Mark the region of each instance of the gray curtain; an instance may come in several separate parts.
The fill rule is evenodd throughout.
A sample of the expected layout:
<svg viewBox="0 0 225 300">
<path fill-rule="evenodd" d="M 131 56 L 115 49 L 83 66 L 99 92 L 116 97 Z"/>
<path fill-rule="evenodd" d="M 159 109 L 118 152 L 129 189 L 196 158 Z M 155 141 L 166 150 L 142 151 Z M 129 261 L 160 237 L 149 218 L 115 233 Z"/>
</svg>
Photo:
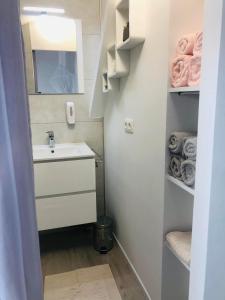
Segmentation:
<svg viewBox="0 0 225 300">
<path fill-rule="evenodd" d="M 0 3 L 0 300 L 39 300 L 43 299 L 43 293 L 40 256 L 35 209 L 32 158 L 32 151 L 30 135 L 29 118 L 29 112 L 27 100 L 21 34 L 19 12 L 19 4 L 17 0 L 1 0 Z"/>
</svg>

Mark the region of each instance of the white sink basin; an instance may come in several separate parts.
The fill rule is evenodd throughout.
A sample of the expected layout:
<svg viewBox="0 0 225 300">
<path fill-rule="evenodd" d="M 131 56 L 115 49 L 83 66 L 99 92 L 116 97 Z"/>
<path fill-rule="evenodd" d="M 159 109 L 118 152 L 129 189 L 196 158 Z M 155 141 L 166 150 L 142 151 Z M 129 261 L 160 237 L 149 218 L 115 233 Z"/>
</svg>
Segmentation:
<svg viewBox="0 0 225 300">
<path fill-rule="evenodd" d="M 86 143 L 69 143 L 65 144 L 56 144 L 54 148 L 51 148 L 47 145 L 34 145 L 33 148 L 33 162 L 42 161 L 57 160 L 70 159 L 87 158 L 91 158 L 95 156 L 95 153 L 90 149 Z"/>
</svg>

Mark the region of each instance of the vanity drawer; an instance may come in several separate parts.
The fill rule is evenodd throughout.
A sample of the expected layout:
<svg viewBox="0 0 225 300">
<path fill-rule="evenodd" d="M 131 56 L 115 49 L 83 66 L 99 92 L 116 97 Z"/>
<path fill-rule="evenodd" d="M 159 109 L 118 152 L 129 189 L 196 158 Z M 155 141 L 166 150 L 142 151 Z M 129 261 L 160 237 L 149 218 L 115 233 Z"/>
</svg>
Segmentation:
<svg viewBox="0 0 225 300">
<path fill-rule="evenodd" d="M 37 214 L 38 230 L 44 230 L 58 228 L 89 223 L 96 222 L 96 192 L 87 193 L 56 197 L 42 198 L 36 199 L 36 210 Z"/>
<path fill-rule="evenodd" d="M 95 159 L 84 159 L 82 160 L 54 161 L 52 162 L 36 163 L 34 165 L 35 189 L 35 197 L 65 194 L 86 191 L 91 191 L 96 190 L 95 175 Z"/>
</svg>

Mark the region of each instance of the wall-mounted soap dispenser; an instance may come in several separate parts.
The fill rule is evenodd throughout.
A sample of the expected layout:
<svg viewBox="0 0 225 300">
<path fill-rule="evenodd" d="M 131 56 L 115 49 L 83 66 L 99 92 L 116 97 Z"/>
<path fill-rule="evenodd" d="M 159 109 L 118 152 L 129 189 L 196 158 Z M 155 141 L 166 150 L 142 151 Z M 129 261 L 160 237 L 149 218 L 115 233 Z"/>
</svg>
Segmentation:
<svg viewBox="0 0 225 300">
<path fill-rule="evenodd" d="M 74 125 L 75 123 L 75 107 L 74 102 L 66 102 L 66 115 L 67 123 L 70 125 Z"/>
</svg>

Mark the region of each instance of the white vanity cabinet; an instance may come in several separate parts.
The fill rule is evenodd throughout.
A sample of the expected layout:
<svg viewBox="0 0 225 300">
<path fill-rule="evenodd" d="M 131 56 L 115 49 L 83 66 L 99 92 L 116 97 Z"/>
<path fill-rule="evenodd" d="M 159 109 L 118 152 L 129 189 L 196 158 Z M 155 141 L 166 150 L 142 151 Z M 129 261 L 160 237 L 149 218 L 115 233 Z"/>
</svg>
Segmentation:
<svg viewBox="0 0 225 300">
<path fill-rule="evenodd" d="M 67 159 L 39 161 L 34 161 L 35 192 L 36 202 L 36 207 L 38 227 L 38 231 L 89 223 L 96 222 L 96 190 L 95 167 L 95 160 L 93 156 L 92 158 Z"/>
</svg>

